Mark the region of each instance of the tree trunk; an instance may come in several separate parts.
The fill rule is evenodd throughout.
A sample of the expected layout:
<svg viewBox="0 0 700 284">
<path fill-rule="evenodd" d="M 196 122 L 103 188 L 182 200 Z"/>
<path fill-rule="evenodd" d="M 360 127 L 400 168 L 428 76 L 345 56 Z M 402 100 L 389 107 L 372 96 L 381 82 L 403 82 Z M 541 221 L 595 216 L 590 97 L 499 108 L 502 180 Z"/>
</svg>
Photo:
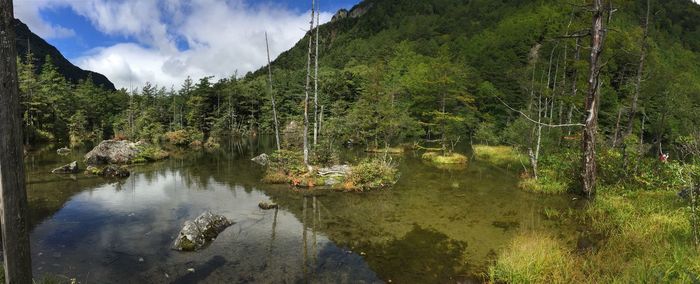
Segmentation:
<svg viewBox="0 0 700 284">
<path fill-rule="evenodd" d="M 641 89 L 641 85 L 644 69 L 647 52 L 647 42 L 649 27 L 651 4 L 651 0 L 647 0 L 647 8 L 645 21 L 643 29 L 644 29 L 643 36 L 641 44 L 641 52 L 640 57 L 634 89 L 634 94 L 632 98 L 626 131 L 624 137 L 628 136 L 632 133 L 633 127 L 634 118 L 636 114 L 638 106 L 638 101 L 640 94 Z"/>
<path fill-rule="evenodd" d="M 309 33 L 309 41 L 307 61 L 307 72 L 305 89 L 304 110 L 304 116 L 303 139 L 303 156 L 304 162 L 308 167 L 309 163 L 309 158 L 308 135 L 309 118 L 308 116 L 310 84 L 312 48 L 313 41 L 312 30 L 313 32 L 315 17 L 314 19 L 315 7 L 315 1 L 312 0 L 312 5 L 310 26 Z"/>
<path fill-rule="evenodd" d="M 580 60 L 580 38 L 577 37 L 575 44 L 575 52 L 574 61 L 572 65 L 573 69 L 572 80 L 572 85 L 571 96 L 575 98 L 578 93 L 578 71 L 576 67 L 576 63 Z M 572 123 L 574 106 L 572 103 L 569 107 L 569 111 L 567 116 L 567 120 L 570 125 Z M 568 135 L 571 135 L 571 128 L 568 129 Z"/>
<path fill-rule="evenodd" d="M 19 91 L 16 61 L 17 55 L 13 22 L 13 5 L 11 0 L 0 0 L 0 141 L 0 185 L 2 209 L 0 216 L 2 235 L 5 275 L 6 283 L 32 283 L 31 259 L 28 229 L 28 209 L 25 182 L 22 142 L 22 121 L 19 100 Z"/>
<path fill-rule="evenodd" d="M 267 33 L 265 33 L 268 64 L 269 85 L 270 91 L 270 95 L 272 107 L 274 123 L 275 130 L 275 134 L 277 150 L 281 150 L 280 138 L 279 131 L 279 127 L 276 108 L 276 103 L 274 93 L 272 75 L 271 67 L 271 63 L 269 49 L 269 45 Z"/>
<path fill-rule="evenodd" d="M 314 123 L 313 144 L 315 149 L 317 144 L 318 134 L 319 121 L 318 112 L 318 84 L 319 54 L 319 40 L 320 18 L 320 12 L 318 12 L 316 18 L 316 37 L 315 46 L 316 44 L 315 51 L 315 64 L 314 87 Z M 316 10 L 318 11 L 318 6 Z M 315 3 L 318 5 L 318 2 Z"/>
<path fill-rule="evenodd" d="M 582 177 L 583 193 L 591 198 L 595 192 L 596 174 L 597 170 L 596 165 L 596 141 L 598 118 L 598 106 L 600 94 L 600 87 L 599 77 L 601 68 L 600 60 L 603 49 L 605 35 L 603 0 L 593 0 L 593 11 L 591 36 L 590 71 L 588 82 L 589 86 L 585 102 L 586 118 L 584 123 L 584 127 L 582 143 L 583 163 Z"/>
</svg>

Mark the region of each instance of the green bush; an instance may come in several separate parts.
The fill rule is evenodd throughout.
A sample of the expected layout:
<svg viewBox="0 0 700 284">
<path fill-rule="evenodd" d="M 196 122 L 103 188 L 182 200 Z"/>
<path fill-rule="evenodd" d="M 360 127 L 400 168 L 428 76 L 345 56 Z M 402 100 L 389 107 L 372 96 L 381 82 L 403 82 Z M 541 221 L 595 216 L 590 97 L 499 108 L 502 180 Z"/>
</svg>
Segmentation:
<svg viewBox="0 0 700 284">
<path fill-rule="evenodd" d="M 353 167 L 343 186 L 345 190 L 364 191 L 372 190 L 390 186 L 396 183 L 398 179 L 398 169 L 389 161 L 377 159 L 373 159 L 371 160 L 366 160 Z"/>
</svg>

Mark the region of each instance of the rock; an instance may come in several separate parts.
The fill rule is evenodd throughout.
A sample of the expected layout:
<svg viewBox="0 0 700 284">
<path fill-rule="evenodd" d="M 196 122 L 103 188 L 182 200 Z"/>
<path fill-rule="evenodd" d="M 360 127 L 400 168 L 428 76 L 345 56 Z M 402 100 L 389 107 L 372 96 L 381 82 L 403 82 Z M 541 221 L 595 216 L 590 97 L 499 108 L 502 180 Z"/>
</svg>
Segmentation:
<svg viewBox="0 0 700 284">
<path fill-rule="evenodd" d="M 130 172 L 126 167 L 122 167 L 115 165 L 109 165 L 101 168 L 94 166 L 88 166 L 86 170 L 86 174 L 99 176 L 107 178 L 126 178 L 130 176 Z"/>
<path fill-rule="evenodd" d="M 337 11 L 333 17 L 332 16 L 331 22 L 336 22 L 336 21 L 344 19 L 348 17 L 349 11 L 346 9 L 341 9 Z"/>
<path fill-rule="evenodd" d="M 71 153 L 71 149 L 66 147 L 62 148 L 61 148 L 57 150 L 57 154 L 59 155 L 63 155 L 63 156 L 67 155 Z"/>
<path fill-rule="evenodd" d="M 269 156 L 266 154 L 264 153 L 250 160 L 262 166 L 266 166 L 269 162 Z"/>
<path fill-rule="evenodd" d="M 75 174 L 79 172 L 80 170 L 77 161 L 76 161 L 71 162 L 71 163 L 55 169 L 51 172 L 54 174 Z"/>
<path fill-rule="evenodd" d="M 88 165 L 118 164 L 125 164 L 130 162 L 135 158 L 136 158 L 140 151 L 139 144 L 126 141 L 109 140 L 105 140 L 85 155 L 85 160 Z"/>
<path fill-rule="evenodd" d="M 365 14 L 372 8 L 373 4 L 371 3 L 362 2 L 362 3 L 356 6 L 349 12 L 348 16 L 351 18 L 357 18 L 362 16 Z"/>
<path fill-rule="evenodd" d="M 278 204 L 275 203 L 261 202 L 257 205 L 262 209 L 265 210 L 275 209 L 279 207 Z"/>
<path fill-rule="evenodd" d="M 339 176 L 346 176 L 350 173 L 352 168 L 348 165 L 333 165 L 335 166 L 325 168 L 321 168 L 318 170 L 318 174 L 322 176 L 332 175 Z"/>
<path fill-rule="evenodd" d="M 220 215 L 215 215 L 208 211 L 203 213 L 194 220 L 185 222 L 181 230 L 175 240 L 171 249 L 183 251 L 195 251 L 203 248 L 217 237 L 220 233 L 233 224 L 234 223 L 225 217 Z"/>
</svg>

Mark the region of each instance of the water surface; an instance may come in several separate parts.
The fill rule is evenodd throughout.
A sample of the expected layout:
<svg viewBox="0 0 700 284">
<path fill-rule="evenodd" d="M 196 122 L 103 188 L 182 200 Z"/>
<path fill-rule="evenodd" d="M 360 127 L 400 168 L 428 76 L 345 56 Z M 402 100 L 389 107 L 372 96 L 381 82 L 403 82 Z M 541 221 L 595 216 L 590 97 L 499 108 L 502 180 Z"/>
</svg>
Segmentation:
<svg viewBox="0 0 700 284">
<path fill-rule="evenodd" d="M 27 157 L 28 183 L 32 228 L 31 236 L 34 273 L 75 278 L 84 283 L 233 283 L 256 282 L 369 283 L 446 283 L 478 280 L 489 260 L 517 234 L 525 230 L 560 230 L 559 225 L 546 220 L 542 213 L 545 208 L 563 209 L 570 205 L 566 197 L 550 197 L 522 192 L 516 188 L 517 176 L 513 172 L 473 161 L 465 168 L 439 169 L 420 160 L 419 154 L 410 153 L 392 158 L 402 172 L 399 182 L 391 189 L 361 194 L 293 189 L 289 186 L 260 184 L 262 169 L 250 162 L 250 158 L 269 149 L 269 141 L 253 139 L 226 143 L 219 151 L 184 153 L 160 163 L 134 167 L 131 178 L 117 182 L 82 175 L 62 176 L 47 174 L 53 168 L 81 158 L 81 150 L 64 158 L 49 150 Z M 227 229 L 207 248 L 198 252 L 187 253 L 170 250 L 170 246 L 185 220 L 192 219 L 206 210 L 223 215 L 234 221 L 235 225 Z M 279 203 L 280 210 L 262 211 L 256 205 L 267 199 Z M 361 159 L 364 154 L 357 151 L 345 151 L 342 156 L 349 161 Z"/>
</svg>

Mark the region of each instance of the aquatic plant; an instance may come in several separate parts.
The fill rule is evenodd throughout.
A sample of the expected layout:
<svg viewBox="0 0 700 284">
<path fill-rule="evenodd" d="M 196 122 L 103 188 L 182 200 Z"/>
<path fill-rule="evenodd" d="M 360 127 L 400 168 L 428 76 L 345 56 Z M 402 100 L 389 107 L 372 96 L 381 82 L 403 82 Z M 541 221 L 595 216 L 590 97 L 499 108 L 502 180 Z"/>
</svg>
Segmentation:
<svg viewBox="0 0 700 284">
<path fill-rule="evenodd" d="M 528 163 L 527 157 L 512 146 L 499 146 L 477 145 L 472 145 L 473 152 L 476 159 L 490 163 L 499 167 L 508 168 L 516 168 Z"/>
<path fill-rule="evenodd" d="M 422 159 L 429 161 L 436 164 L 465 164 L 468 162 L 468 158 L 466 156 L 456 153 L 451 153 L 446 155 L 442 155 L 436 152 L 427 152 L 422 155 Z"/>
</svg>

